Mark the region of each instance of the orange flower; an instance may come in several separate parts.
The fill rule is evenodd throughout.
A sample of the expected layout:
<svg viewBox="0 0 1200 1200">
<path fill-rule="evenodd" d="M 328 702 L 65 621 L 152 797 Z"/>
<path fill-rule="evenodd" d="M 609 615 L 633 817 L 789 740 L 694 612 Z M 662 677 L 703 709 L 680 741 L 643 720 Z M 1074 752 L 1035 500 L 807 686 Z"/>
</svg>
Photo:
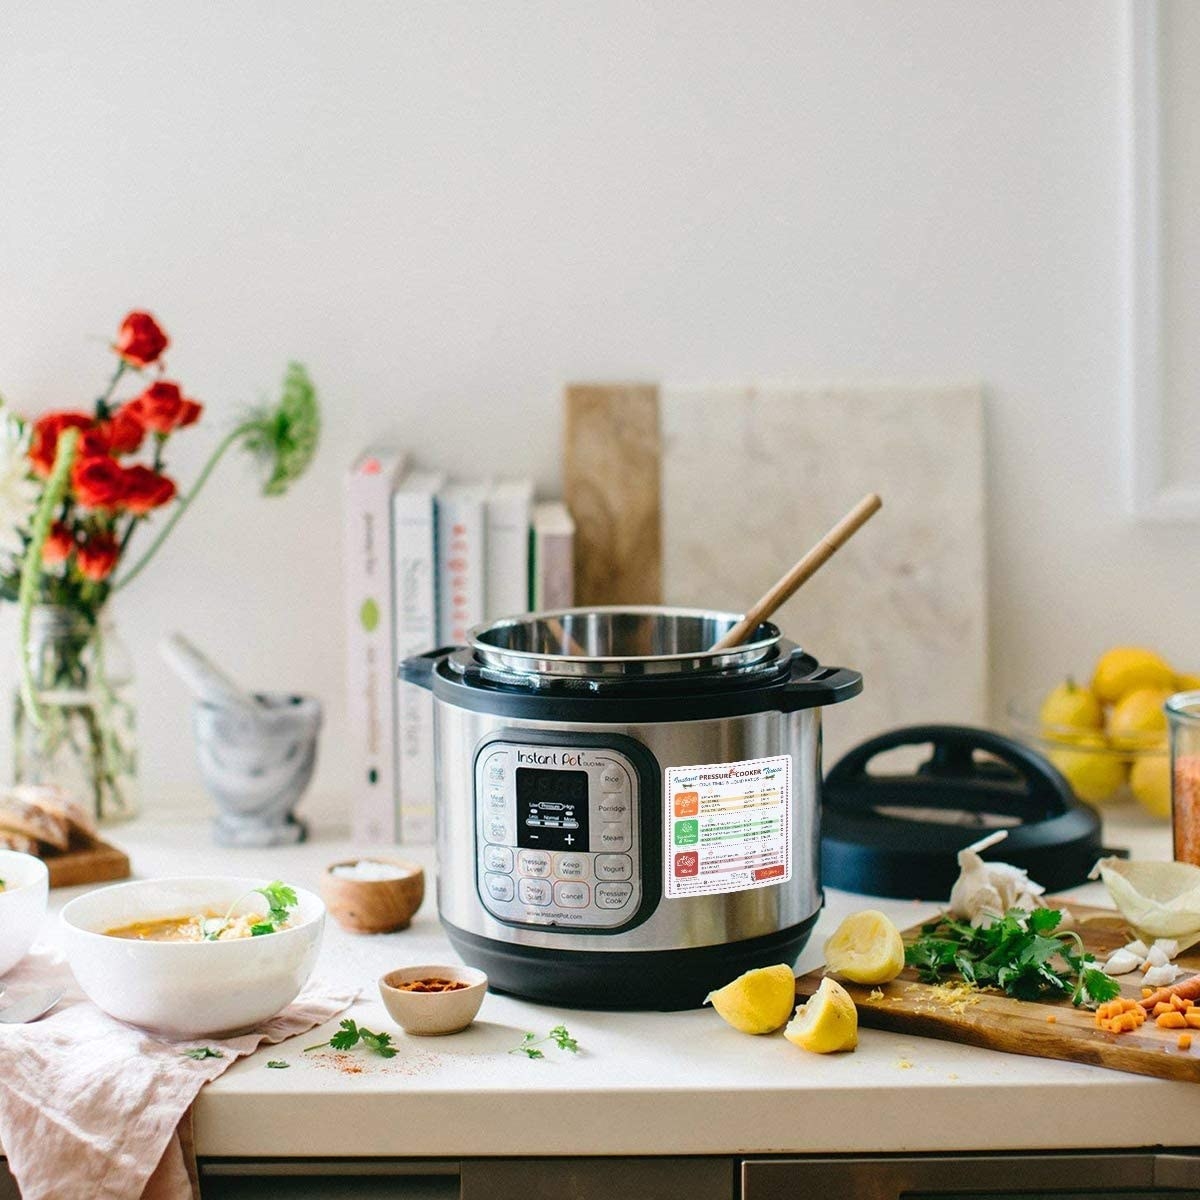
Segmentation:
<svg viewBox="0 0 1200 1200">
<path fill-rule="evenodd" d="M 103 533 L 92 536 L 77 552 L 77 562 L 81 574 L 90 581 L 99 582 L 108 577 L 116 566 L 120 553 L 117 541 L 111 534 Z"/>
<path fill-rule="evenodd" d="M 48 566 L 60 564 L 66 561 L 75 547 L 73 535 L 70 529 L 61 523 L 56 522 L 52 527 L 43 545 L 42 554 L 43 564 Z"/>
</svg>

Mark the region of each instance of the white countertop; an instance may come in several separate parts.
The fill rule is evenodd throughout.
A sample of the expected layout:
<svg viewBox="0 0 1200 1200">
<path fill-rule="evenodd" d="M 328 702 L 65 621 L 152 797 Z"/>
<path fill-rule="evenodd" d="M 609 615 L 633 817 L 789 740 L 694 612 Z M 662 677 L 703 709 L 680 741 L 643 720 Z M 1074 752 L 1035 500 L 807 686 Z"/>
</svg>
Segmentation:
<svg viewBox="0 0 1200 1200">
<path fill-rule="evenodd" d="M 609 1013 L 546 1008 L 491 993 L 473 1028 L 442 1040 L 409 1038 L 394 1029 L 374 990 L 378 976 L 401 965 L 457 961 L 438 925 L 432 887 L 410 930 L 380 937 L 352 936 L 329 921 L 316 975 L 362 986 L 362 997 L 349 1014 L 371 1028 L 396 1031 L 400 1055 L 389 1061 L 362 1053 L 360 1074 L 346 1074 L 300 1049 L 330 1035 L 335 1025 L 242 1060 L 202 1092 L 195 1109 L 197 1151 L 203 1156 L 469 1156 L 900 1152 L 1195 1145 L 1198 1093 L 1194 1086 L 864 1029 L 854 1054 L 823 1057 L 801 1051 L 779 1036 L 749 1037 L 731 1029 L 710 1009 L 679 1013 Z M 130 852 L 137 876 L 214 872 L 278 877 L 314 889 L 323 866 L 361 849 L 320 833 L 306 845 L 264 851 L 216 849 L 200 822 L 151 816 L 109 834 Z M 1111 822 L 1106 839 L 1148 857 L 1168 857 L 1167 829 L 1126 813 Z M 576 1057 L 550 1049 L 543 1061 L 507 1054 L 526 1030 L 543 1033 L 562 1020 L 583 1048 Z M 798 971 L 820 965 L 822 942 L 844 914 L 867 905 L 861 897 L 833 891 Z M 930 905 L 872 900 L 904 927 L 934 911 Z M 1094 884 L 1075 893 L 1080 900 L 1108 903 L 1103 889 Z M 431 850 L 405 851 L 403 855 L 432 866 Z M 55 911 L 80 889 L 52 893 Z M 268 1058 L 289 1060 L 289 1070 L 267 1069 Z M 55 925 L 49 922 L 43 940 L 54 941 Z"/>
</svg>

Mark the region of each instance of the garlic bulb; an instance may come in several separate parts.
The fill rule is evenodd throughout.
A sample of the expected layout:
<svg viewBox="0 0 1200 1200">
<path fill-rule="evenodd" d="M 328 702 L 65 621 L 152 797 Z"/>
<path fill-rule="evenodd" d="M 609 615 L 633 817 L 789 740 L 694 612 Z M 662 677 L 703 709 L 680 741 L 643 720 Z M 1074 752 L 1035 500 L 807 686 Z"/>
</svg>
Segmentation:
<svg viewBox="0 0 1200 1200">
<path fill-rule="evenodd" d="M 956 857 L 961 871 L 952 889 L 948 908 L 951 915 L 961 920 L 968 920 L 974 926 L 987 925 L 1013 908 L 1033 909 L 1039 906 L 1039 899 L 1045 889 L 1030 879 L 1026 871 L 1010 864 L 985 862 L 980 856 L 980 852 L 1005 839 L 1008 831 L 1001 829 L 961 850 Z"/>
</svg>

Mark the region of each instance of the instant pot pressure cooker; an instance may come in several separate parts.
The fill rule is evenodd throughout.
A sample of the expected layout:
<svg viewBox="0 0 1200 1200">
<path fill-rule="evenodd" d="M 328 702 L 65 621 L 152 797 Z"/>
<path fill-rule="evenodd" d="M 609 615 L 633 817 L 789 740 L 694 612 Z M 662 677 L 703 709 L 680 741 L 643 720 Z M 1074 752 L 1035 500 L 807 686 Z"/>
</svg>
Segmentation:
<svg viewBox="0 0 1200 1200">
<path fill-rule="evenodd" d="M 854 670 L 824 667 L 764 621 L 745 644 L 712 653 L 709 648 L 739 620 L 736 614 L 652 607 L 563 610 L 514 618 L 471 630 L 466 647 L 446 648 L 403 662 L 403 677 L 434 692 L 439 912 L 448 936 L 463 960 L 486 971 L 494 988 L 540 1002 L 604 1008 L 682 1008 L 700 1005 L 706 994 L 749 968 L 796 960 L 819 913 L 820 709 L 860 693 L 862 677 Z"/>
</svg>

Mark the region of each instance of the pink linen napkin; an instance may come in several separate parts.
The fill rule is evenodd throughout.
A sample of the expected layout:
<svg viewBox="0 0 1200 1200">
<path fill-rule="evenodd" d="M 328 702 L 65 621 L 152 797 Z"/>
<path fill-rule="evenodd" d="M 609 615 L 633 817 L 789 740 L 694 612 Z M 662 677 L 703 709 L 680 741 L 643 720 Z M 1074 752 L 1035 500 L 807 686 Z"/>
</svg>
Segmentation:
<svg viewBox="0 0 1200 1200">
<path fill-rule="evenodd" d="M 264 1043 L 274 1044 L 309 1030 L 346 1010 L 357 997 L 357 991 L 310 983 L 291 1005 L 254 1032 L 233 1038 L 168 1041 L 113 1019 L 81 995 L 68 967 L 56 953 L 35 951 L 3 981 L 12 995 L 27 987 L 65 986 L 65 997 L 50 1016 L 28 1025 L 0 1026 L 0 1142 L 24 1200 L 139 1200 L 189 1200 L 198 1194 L 189 1110 L 201 1087 Z M 194 1046 L 210 1046 L 224 1057 L 192 1060 L 180 1052 Z"/>
</svg>

